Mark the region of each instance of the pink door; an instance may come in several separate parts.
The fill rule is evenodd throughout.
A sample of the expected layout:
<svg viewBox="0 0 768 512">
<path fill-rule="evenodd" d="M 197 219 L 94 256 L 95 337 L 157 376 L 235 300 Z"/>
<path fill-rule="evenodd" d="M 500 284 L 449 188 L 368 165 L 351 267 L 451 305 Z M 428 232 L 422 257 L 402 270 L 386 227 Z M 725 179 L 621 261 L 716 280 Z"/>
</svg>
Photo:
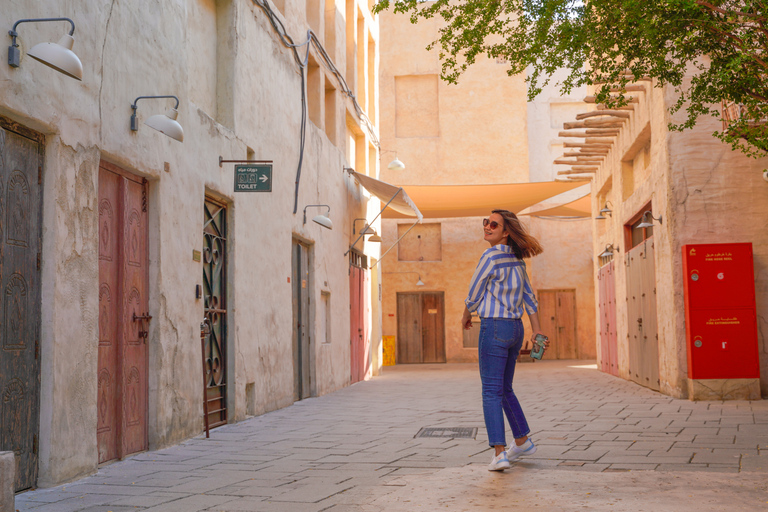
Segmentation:
<svg viewBox="0 0 768 512">
<path fill-rule="evenodd" d="M 617 353 L 616 316 L 615 291 L 614 268 L 614 262 L 610 261 L 609 263 L 600 268 L 598 273 L 599 293 L 600 329 L 601 351 L 601 371 L 618 376 L 618 357 Z"/>
<path fill-rule="evenodd" d="M 147 292 L 148 285 L 146 187 L 145 181 L 102 161 L 99 176 L 99 316 L 97 426 L 99 462 L 105 462 L 147 449 L 147 337 L 149 320 Z"/>
</svg>

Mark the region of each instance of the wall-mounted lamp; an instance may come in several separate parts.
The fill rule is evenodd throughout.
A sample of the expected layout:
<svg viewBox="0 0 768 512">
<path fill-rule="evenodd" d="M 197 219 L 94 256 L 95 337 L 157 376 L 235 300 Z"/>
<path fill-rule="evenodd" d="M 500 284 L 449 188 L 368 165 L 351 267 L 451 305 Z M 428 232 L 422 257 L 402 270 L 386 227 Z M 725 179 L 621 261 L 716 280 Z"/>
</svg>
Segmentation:
<svg viewBox="0 0 768 512">
<path fill-rule="evenodd" d="M 73 34 L 75 30 L 75 24 L 70 18 L 59 18 L 24 19 L 16 21 L 9 33 L 13 41 L 8 52 L 8 64 L 12 67 L 20 67 L 20 50 L 17 41 L 18 34 L 15 30 L 19 24 L 33 22 L 67 21 L 72 25 L 70 31 L 61 38 L 58 43 L 39 43 L 27 52 L 28 56 L 68 76 L 82 81 L 83 69 L 82 64 L 78 57 L 72 51 L 74 41 Z"/>
<path fill-rule="evenodd" d="M 420 274 L 416 272 L 408 271 L 397 271 L 395 272 L 382 272 L 382 274 L 416 274 L 418 278 L 418 281 L 416 282 L 416 286 L 425 286 L 425 283 L 423 283 L 420 277 Z"/>
<path fill-rule="evenodd" d="M 598 257 L 604 258 L 607 257 L 612 256 L 614 252 L 614 250 L 618 252 L 619 250 L 618 248 L 614 248 L 613 244 L 606 244 L 605 249 Z"/>
<path fill-rule="evenodd" d="M 138 131 L 137 119 L 136 115 L 137 111 L 137 102 L 141 99 L 171 98 L 176 100 L 176 104 L 164 114 L 157 114 L 150 117 L 146 120 L 144 124 L 180 142 L 183 142 L 183 130 L 180 124 L 176 121 L 178 114 L 179 99 L 175 96 L 171 95 L 162 95 L 158 96 L 143 96 L 137 97 L 131 107 L 133 111 L 131 118 L 131 131 Z"/>
<path fill-rule="evenodd" d="M 387 150 L 380 150 L 380 154 L 385 153 L 395 153 L 395 159 L 387 165 L 387 169 L 395 171 L 401 171 L 405 170 L 405 164 L 397 158 L 397 151 Z"/>
<path fill-rule="evenodd" d="M 658 218 L 652 217 L 652 211 L 648 210 L 643 213 L 640 223 L 635 227 L 640 228 L 653 228 L 653 220 L 657 220 L 662 225 L 662 218 L 661 214 Z"/>
<path fill-rule="evenodd" d="M 307 220 L 306 212 L 307 208 L 314 207 L 324 207 L 328 209 L 327 215 L 320 214 L 311 219 L 316 223 L 327 229 L 332 230 L 333 228 L 333 224 L 331 220 L 328 216 L 330 212 L 330 205 L 307 205 L 304 209 L 303 224 L 306 224 Z"/>
<path fill-rule="evenodd" d="M 380 243 L 382 242 L 382 239 L 370 225 L 366 223 L 362 230 L 361 229 L 361 234 L 366 236 L 371 235 L 368 239 L 369 242 Z M 356 234 L 355 222 L 360 220 L 367 221 L 367 218 L 357 218 L 353 220 L 353 235 Z"/>
<path fill-rule="evenodd" d="M 612 209 L 607 206 L 611 203 L 607 200 L 604 206 L 599 212 L 598 216 L 594 217 L 596 218 L 594 219 L 603 220 L 607 218 L 603 215 L 607 213 L 609 217 L 612 217 Z"/>
</svg>

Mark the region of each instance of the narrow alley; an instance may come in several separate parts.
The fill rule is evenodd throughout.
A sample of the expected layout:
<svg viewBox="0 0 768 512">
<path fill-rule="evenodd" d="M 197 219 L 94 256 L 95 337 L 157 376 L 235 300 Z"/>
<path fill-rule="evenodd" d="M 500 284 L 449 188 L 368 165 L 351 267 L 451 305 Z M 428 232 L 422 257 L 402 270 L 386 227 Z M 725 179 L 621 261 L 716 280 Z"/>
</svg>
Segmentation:
<svg viewBox="0 0 768 512">
<path fill-rule="evenodd" d="M 768 401 L 693 402 L 669 397 L 595 370 L 595 365 L 584 361 L 547 361 L 517 365 L 516 390 L 529 419 L 538 451 L 501 474 L 485 470 L 491 456 L 482 417 L 479 376 L 475 364 L 405 365 L 385 368 L 383 375 L 330 394 L 298 402 L 290 407 L 212 430 L 210 440 L 201 435 L 173 448 L 147 452 L 101 467 L 96 474 L 66 485 L 18 494 L 15 508 L 22 512 L 117 512 L 278 511 L 307 512 L 444 510 L 449 511 L 517 510 L 710 511 L 761 510 L 768 501 Z"/>
</svg>

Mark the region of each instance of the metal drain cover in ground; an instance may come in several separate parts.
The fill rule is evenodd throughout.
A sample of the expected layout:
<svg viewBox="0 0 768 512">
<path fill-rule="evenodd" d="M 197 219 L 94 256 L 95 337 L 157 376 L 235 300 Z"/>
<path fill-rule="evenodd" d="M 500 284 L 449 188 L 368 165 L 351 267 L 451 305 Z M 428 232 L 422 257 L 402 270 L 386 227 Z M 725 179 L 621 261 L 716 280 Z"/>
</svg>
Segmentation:
<svg viewBox="0 0 768 512">
<path fill-rule="evenodd" d="M 475 427 L 454 427 L 432 428 L 428 428 L 424 427 L 413 437 L 418 438 L 457 438 L 474 439 L 478 429 Z"/>
</svg>

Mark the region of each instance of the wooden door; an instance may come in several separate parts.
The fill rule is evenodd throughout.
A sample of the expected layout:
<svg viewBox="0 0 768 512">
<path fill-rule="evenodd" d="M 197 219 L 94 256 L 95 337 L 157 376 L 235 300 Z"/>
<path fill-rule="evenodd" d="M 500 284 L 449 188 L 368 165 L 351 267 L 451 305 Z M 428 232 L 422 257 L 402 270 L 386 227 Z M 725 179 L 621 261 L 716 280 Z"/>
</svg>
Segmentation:
<svg viewBox="0 0 768 512">
<path fill-rule="evenodd" d="M 421 298 L 419 294 L 413 293 L 397 293 L 397 319 L 396 364 L 422 363 L 421 338 L 422 331 L 421 326 L 422 319 L 421 310 Z"/>
<path fill-rule="evenodd" d="M 601 371 L 618 376 L 618 357 L 617 353 L 616 316 L 614 262 L 610 261 L 609 263 L 600 268 L 598 274 L 599 296 L 600 333 L 601 347 Z"/>
<path fill-rule="evenodd" d="M 655 270 L 653 244 L 653 238 L 646 240 L 630 250 L 627 254 L 627 297 L 629 374 L 631 379 L 637 383 L 655 390 L 659 390 L 658 338 L 656 321 L 655 280 Z"/>
<path fill-rule="evenodd" d="M 40 286 L 41 228 L 43 136 L 0 117 L 0 287 L 0 336 L 2 348 L 0 356 L 0 451 L 12 451 L 15 455 L 15 479 L 13 484 L 16 491 L 34 487 L 38 471 L 38 447 L 40 368 L 39 328 L 40 322 Z"/>
<path fill-rule="evenodd" d="M 202 255 L 203 263 L 204 313 L 209 325 L 208 333 L 205 340 L 205 351 L 204 358 L 206 371 L 205 376 L 206 395 L 209 429 L 226 424 L 228 420 L 227 407 L 227 325 L 227 212 L 226 205 L 206 196 L 204 204 L 203 247 Z"/>
<path fill-rule="evenodd" d="M 444 314 L 443 297 L 442 293 L 439 294 L 432 293 L 421 295 L 421 320 L 422 342 L 422 362 L 427 363 L 442 363 L 446 362 L 444 342 Z"/>
<path fill-rule="evenodd" d="M 98 411 L 97 438 L 99 462 L 105 462 L 147 449 L 147 395 L 148 389 L 147 366 L 147 349 L 149 318 L 147 290 L 148 282 L 146 183 L 144 179 L 130 174 L 106 162 L 101 162 L 99 176 L 99 320 L 97 407 Z"/>
<path fill-rule="evenodd" d="M 368 274 L 366 270 L 355 265 L 350 265 L 350 349 L 351 383 L 363 381 L 368 371 L 370 356 L 369 352 L 367 312 L 368 308 L 367 290 L 368 286 Z"/>
<path fill-rule="evenodd" d="M 444 294 L 440 292 L 430 292 L 426 293 L 397 293 L 397 317 L 398 329 L 396 358 L 398 364 L 417 363 L 446 363 L 445 347 L 444 308 Z"/>
<path fill-rule="evenodd" d="M 294 245 L 292 264 L 293 268 L 293 309 L 294 325 L 293 344 L 294 378 L 294 400 L 298 401 L 311 396 L 310 352 L 311 338 L 310 313 L 310 300 L 309 285 L 310 281 L 309 264 L 309 247 L 295 240 Z"/>
<path fill-rule="evenodd" d="M 579 358 L 576 335 L 576 313 L 575 290 L 538 290 L 539 308 L 539 318 L 542 330 L 550 338 L 550 346 L 547 352 L 547 357 L 553 359 L 572 359 Z"/>
</svg>

